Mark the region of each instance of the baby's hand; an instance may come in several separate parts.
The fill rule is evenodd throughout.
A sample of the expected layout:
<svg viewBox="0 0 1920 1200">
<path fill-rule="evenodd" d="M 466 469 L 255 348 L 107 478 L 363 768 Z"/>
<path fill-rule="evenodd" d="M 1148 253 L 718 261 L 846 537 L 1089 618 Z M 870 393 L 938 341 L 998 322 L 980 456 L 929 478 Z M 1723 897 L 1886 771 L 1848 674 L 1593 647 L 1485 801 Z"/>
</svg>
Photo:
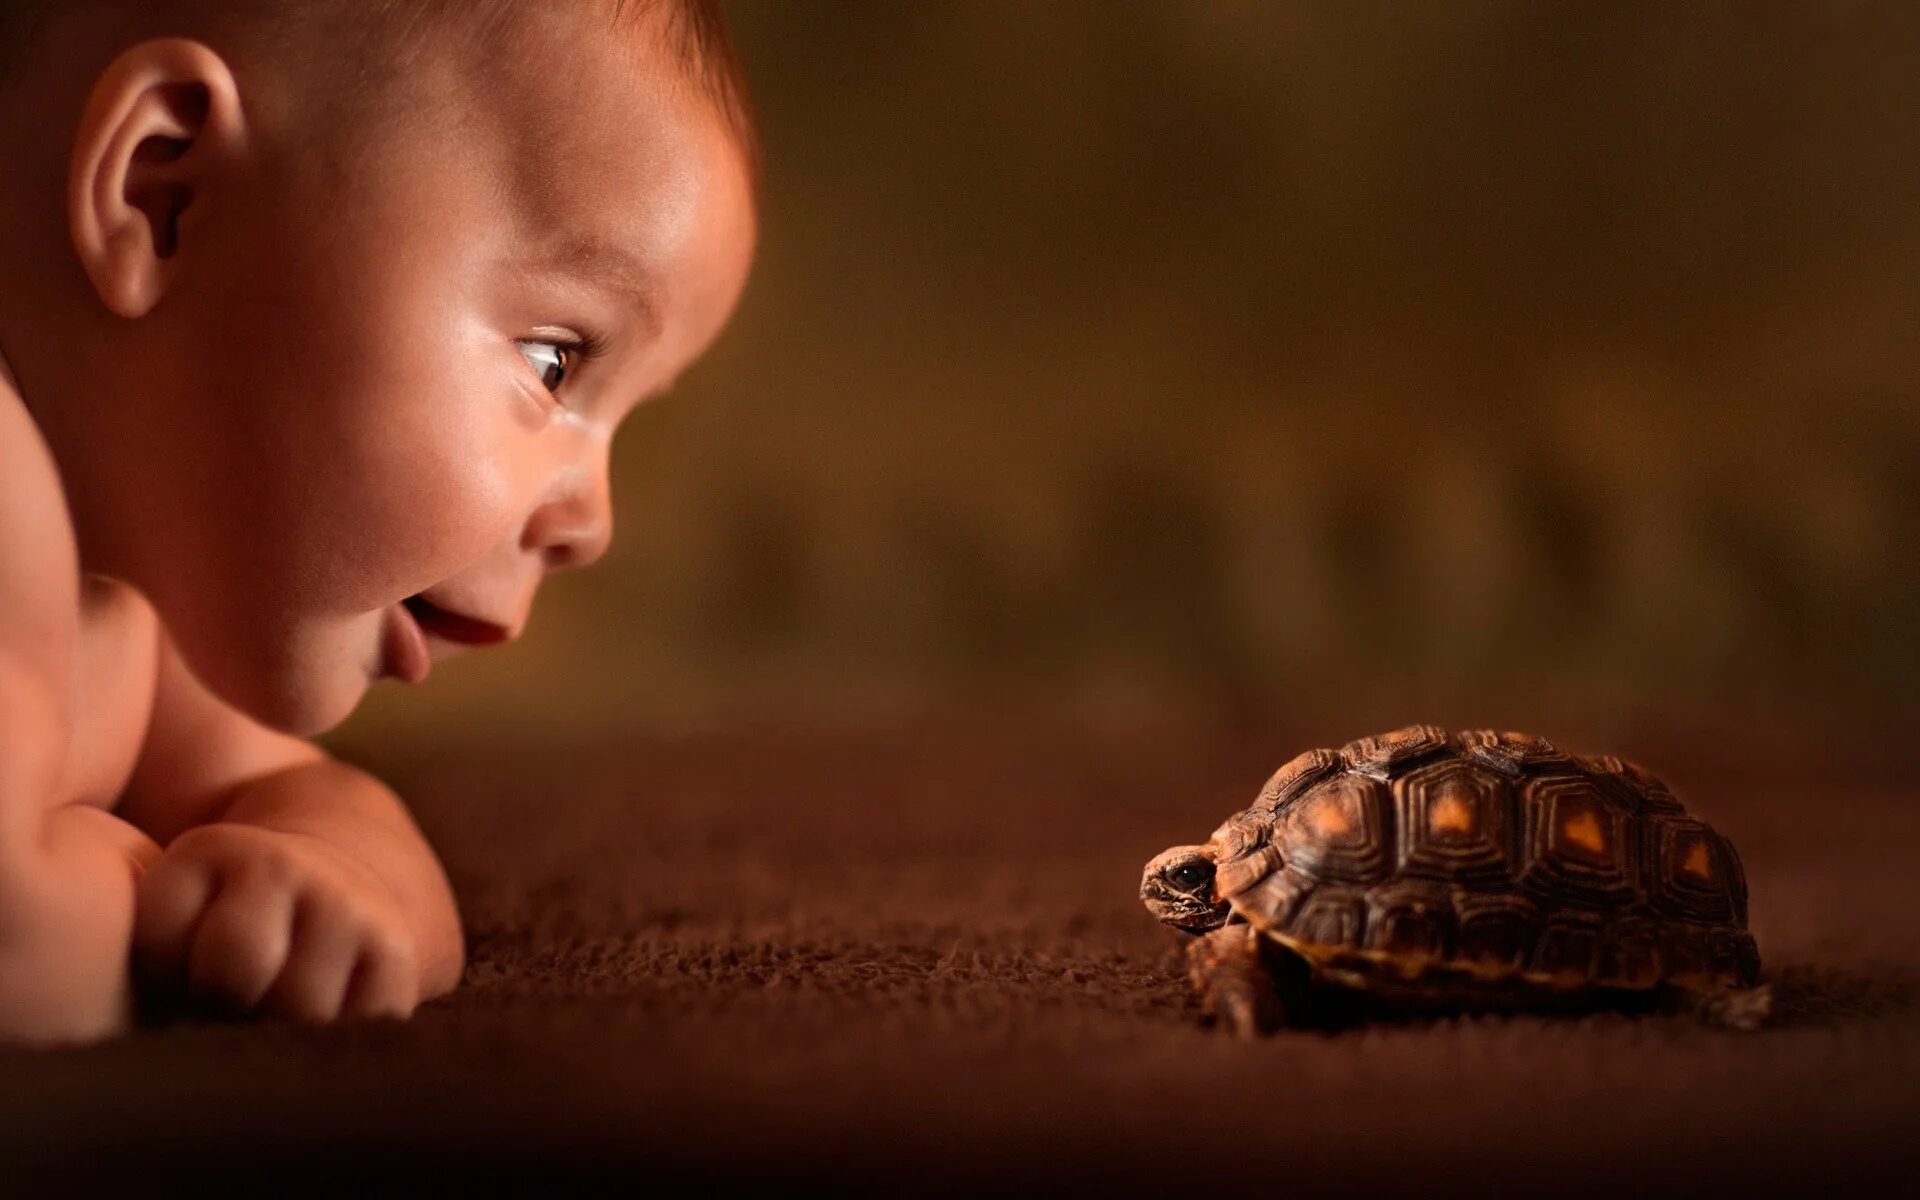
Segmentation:
<svg viewBox="0 0 1920 1200">
<path fill-rule="evenodd" d="M 178 835 L 140 881 L 136 899 L 134 949 L 143 974 L 163 987 L 183 988 L 236 1014 L 257 1011 L 315 1023 L 343 1017 L 409 1016 L 419 1001 L 418 954 L 395 897 L 380 880 L 327 842 L 314 836 L 218 821 Z"/>
</svg>

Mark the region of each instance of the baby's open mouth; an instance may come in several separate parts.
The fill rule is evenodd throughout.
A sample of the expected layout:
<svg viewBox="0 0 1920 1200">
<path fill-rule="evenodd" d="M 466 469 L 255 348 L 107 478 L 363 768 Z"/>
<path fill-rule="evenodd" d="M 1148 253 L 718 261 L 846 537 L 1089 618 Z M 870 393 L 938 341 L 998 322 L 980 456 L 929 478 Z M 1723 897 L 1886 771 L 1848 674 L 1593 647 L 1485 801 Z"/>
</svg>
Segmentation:
<svg viewBox="0 0 1920 1200">
<path fill-rule="evenodd" d="M 503 626 L 442 608 L 425 598 L 424 594 L 417 594 L 402 601 L 403 605 L 418 623 L 424 632 L 458 644 L 479 646 L 496 644 L 507 640 L 511 632 Z"/>
</svg>

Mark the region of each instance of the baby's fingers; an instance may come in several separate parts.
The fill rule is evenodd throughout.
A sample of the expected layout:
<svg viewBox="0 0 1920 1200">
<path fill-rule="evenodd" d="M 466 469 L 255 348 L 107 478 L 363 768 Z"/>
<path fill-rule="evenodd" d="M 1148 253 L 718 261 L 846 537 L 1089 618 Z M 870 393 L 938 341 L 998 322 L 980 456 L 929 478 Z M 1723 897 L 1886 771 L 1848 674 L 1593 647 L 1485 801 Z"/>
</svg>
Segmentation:
<svg viewBox="0 0 1920 1200">
<path fill-rule="evenodd" d="M 303 894 L 295 907 L 291 950 L 282 970 L 263 1000 L 265 1011 L 303 1021 L 319 1023 L 331 1022 L 340 1015 L 343 999 L 364 940 L 361 921 L 349 907 L 327 893 L 316 889 Z"/>
<path fill-rule="evenodd" d="M 162 987 L 178 990 L 186 984 L 188 942 L 219 885 L 212 873 L 201 864 L 170 859 L 163 857 L 141 877 L 137 885 L 133 939 L 136 964 L 144 976 Z"/>
<path fill-rule="evenodd" d="M 419 1001 L 419 970 L 411 957 L 394 947 L 371 946 L 363 951 L 349 983 L 342 1010 L 343 1015 L 356 1018 L 405 1018 L 411 1015 Z"/>
<path fill-rule="evenodd" d="M 226 883 L 205 910 L 194 931 L 186 962 L 188 985 L 195 994 L 215 1000 L 235 1013 L 249 1012 L 258 1006 L 288 958 L 293 901 L 287 886 L 256 873 L 243 872 Z"/>
</svg>

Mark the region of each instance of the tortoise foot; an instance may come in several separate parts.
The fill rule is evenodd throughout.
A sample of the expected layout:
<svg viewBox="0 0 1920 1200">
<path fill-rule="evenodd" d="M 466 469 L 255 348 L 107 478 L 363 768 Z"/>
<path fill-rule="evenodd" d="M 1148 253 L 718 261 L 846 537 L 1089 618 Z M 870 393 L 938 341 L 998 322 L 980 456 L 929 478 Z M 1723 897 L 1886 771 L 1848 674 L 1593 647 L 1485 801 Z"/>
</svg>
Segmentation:
<svg viewBox="0 0 1920 1200">
<path fill-rule="evenodd" d="M 1275 978 L 1260 954 L 1260 937 L 1246 924 L 1233 924 L 1204 935 L 1188 946 L 1189 977 L 1201 995 L 1204 1012 L 1212 1021 L 1238 1038 L 1258 1038 L 1289 1024 Z"/>
<path fill-rule="evenodd" d="M 1762 1028 L 1771 1016 L 1773 1004 L 1772 988 L 1768 985 L 1762 984 L 1748 988 L 1714 987 L 1681 989 L 1678 994 L 1679 1007 L 1709 1025 L 1735 1031 L 1753 1031 Z"/>
</svg>

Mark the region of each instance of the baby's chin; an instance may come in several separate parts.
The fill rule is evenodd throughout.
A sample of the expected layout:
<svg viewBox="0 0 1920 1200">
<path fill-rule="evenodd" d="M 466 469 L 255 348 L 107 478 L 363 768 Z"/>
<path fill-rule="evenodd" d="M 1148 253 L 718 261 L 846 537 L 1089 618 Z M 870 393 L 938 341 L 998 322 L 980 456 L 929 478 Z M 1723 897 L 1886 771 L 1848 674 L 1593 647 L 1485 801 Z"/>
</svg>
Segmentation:
<svg viewBox="0 0 1920 1200">
<path fill-rule="evenodd" d="M 335 663 L 317 664 L 312 670 L 287 674 L 273 680 L 266 689 L 255 719 L 280 731 L 300 737 L 312 737 L 329 731 L 350 717 L 366 694 L 371 680 L 364 670 L 346 669 Z"/>
<path fill-rule="evenodd" d="M 255 630 L 252 639 L 225 638 L 199 655 L 183 644 L 182 649 L 200 680 L 227 704 L 267 727 L 295 736 L 310 737 L 325 733 L 346 720 L 360 704 L 378 671 L 379 612 L 346 620 L 279 631 Z"/>
</svg>

